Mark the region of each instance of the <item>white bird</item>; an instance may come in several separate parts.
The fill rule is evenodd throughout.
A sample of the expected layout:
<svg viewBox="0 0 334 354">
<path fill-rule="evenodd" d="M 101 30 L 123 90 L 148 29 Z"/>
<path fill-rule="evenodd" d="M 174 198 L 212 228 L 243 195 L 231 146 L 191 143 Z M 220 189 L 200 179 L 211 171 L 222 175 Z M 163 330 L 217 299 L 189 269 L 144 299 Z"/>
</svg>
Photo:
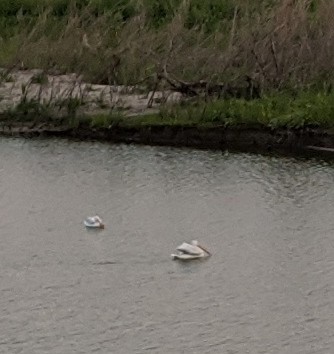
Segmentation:
<svg viewBox="0 0 334 354">
<path fill-rule="evenodd" d="M 211 256 L 211 254 L 208 250 L 198 243 L 198 241 L 194 240 L 190 242 L 190 244 L 185 242 L 176 248 L 180 252 L 176 254 L 171 254 L 172 259 L 177 260 L 190 260 L 202 258 L 206 257 Z"/>
<path fill-rule="evenodd" d="M 103 229 L 104 227 L 104 225 L 101 218 L 100 217 L 96 215 L 97 216 L 87 217 L 84 221 L 84 225 L 89 228 L 98 228 Z"/>
</svg>

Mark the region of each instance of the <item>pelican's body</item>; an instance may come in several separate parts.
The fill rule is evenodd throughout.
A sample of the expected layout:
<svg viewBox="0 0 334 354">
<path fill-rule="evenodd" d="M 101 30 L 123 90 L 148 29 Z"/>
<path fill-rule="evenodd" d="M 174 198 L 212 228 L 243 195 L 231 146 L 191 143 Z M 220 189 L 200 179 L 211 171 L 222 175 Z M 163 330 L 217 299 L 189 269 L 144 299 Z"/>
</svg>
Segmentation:
<svg viewBox="0 0 334 354">
<path fill-rule="evenodd" d="M 87 217 L 84 221 L 84 225 L 89 228 L 104 228 L 104 225 L 101 218 L 98 216 L 94 216 L 92 217 Z"/>
<path fill-rule="evenodd" d="M 180 260 L 185 261 L 198 259 L 206 257 L 206 255 L 204 253 L 199 255 L 194 255 L 183 253 L 179 252 L 181 253 L 175 254 L 171 254 L 172 259 L 175 260 Z"/>
<path fill-rule="evenodd" d="M 191 241 L 191 243 L 190 244 L 185 242 L 176 248 L 180 252 L 176 254 L 171 254 L 172 259 L 177 260 L 192 260 L 207 257 L 211 255 L 209 251 L 207 251 L 204 247 L 199 245 L 197 241 Z"/>
</svg>

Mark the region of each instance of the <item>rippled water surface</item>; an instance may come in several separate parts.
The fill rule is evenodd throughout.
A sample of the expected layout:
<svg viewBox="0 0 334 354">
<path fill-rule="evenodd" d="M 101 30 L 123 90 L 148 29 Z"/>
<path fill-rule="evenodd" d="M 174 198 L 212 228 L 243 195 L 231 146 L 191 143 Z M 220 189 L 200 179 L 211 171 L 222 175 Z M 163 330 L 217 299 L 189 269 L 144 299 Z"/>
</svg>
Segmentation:
<svg viewBox="0 0 334 354">
<path fill-rule="evenodd" d="M 0 147 L 0 352 L 29 354 L 114 353 L 175 353 L 328 354 L 334 352 L 334 269 L 333 164 L 323 161 L 175 149 L 45 140 L 1 139 Z M 170 260 L 170 254 L 179 243 L 199 239 L 214 255 L 207 260 L 183 264 Z M 107 227 L 102 232 L 88 232 L 81 223 L 87 215 L 99 213 Z"/>
</svg>

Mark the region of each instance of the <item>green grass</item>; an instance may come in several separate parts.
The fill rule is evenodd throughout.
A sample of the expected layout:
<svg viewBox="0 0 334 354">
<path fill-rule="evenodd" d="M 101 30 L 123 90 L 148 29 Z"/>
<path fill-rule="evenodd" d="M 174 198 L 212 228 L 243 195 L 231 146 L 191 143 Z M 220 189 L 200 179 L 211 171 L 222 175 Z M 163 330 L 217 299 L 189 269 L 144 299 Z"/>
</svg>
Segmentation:
<svg viewBox="0 0 334 354">
<path fill-rule="evenodd" d="M 309 92 L 300 94 L 296 97 L 292 97 L 286 94 L 271 96 L 260 99 L 248 101 L 241 99 L 219 100 L 212 102 L 207 102 L 199 101 L 192 104 L 188 103 L 162 107 L 158 114 L 140 115 L 132 117 L 126 117 L 123 113 L 119 112 L 113 113 L 109 115 L 97 115 L 84 118 L 85 123 L 89 122 L 90 126 L 96 128 L 105 128 L 117 125 L 124 127 L 165 126 L 194 127 L 207 128 L 221 126 L 227 127 L 262 128 L 274 129 L 279 128 L 295 129 L 309 127 L 317 127 L 325 129 L 334 127 L 334 94 L 322 94 Z"/>
<path fill-rule="evenodd" d="M 133 128 L 160 126 L 195 127 L 203 128 L 218 127 L 233 127 L 274 129 L 278 128 L 295 129 L 310 127 L 318 127 L 323 129 L 334 128 L 334 93 L 329 94 L 312 92 L 302 92 L 296 96 L 286 93 L 282 93 L 248 101 L 243 99 L 216 100 L 207 102 L 199 101 L 162 106 L 159 112 L 155 114 L 140 115 L 127 117 L 124 110 L 114 110 L 107 114 L 86 115 L 78 114 L 77 110 L 81 105 L 77 102 L 63 102 L 64 115 L 60 117 L 54 114 L 55 107 L 49 107 L 41 105 L 34 101 L 23 102 L 14 110 L 2 115 L 2 120 L 20 122 L 35 121 L 39 123 L 44 122 L 67 125 L 73 128 L 77 128 L 81 125 L 94 129 L 104 128 L 111 128 L 117 126 Z"/>
<path fill-rule="evenodd" d="M 107 13 L 112 14 L 116 14 L 123 20 L 127 20 L 136 15 L 144 8 L 152 26 L 158 27 L 166 23 L 172 19 L 183 2 L 183 0 L 144 0 L 140 2 L 132 0 L 52 0 L 1 0 L 0 5 L 0 17 L 8 19 L 14 25 L 18 14 L 31 18 L 37 17 L 47 9 L 55 16 L 60 17 L 65 16 L 74 9 L 82 9 L 86 7 L 90 7 L 90 12 L 96 16 Z M 213 30 L 222 19 L 228 20 L 233 18 L 236 1 L 232 0 L 209 0 L 205 1 L 197 0 L 192 0 L 189 4 L 189 10 L 186 23 L 190 27 L 203 25 L 209 30 Z"/>
<path fill-rule="evenodd" d="M 334 94 L 306 93 L 301 93 L 295 98 L 285 94 L 281 94 L 248 101 L 243 99 L 216 100 L 212 102 L 207 102 L 199 101 L 192 104 L 184 104 L 171 106 L 162 108 L 159 114 L 124 119 L 124 124 L 135 125 L 167 125 L 190 126 L 206 127 L 215 126 L 237 126 L 252 127 L 257 126 L 269 128 L 300 128 L 308 126 L 316 126 L 324 128 L 334 127 Z"/>
</svg>

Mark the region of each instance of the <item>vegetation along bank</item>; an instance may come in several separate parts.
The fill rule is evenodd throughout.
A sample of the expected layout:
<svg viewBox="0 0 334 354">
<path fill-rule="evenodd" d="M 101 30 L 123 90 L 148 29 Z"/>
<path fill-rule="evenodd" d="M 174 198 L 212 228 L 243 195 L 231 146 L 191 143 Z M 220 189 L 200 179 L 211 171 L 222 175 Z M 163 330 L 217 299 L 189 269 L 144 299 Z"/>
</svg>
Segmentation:
<svg viewBox="0 0 334 354">
<path fill-rule="evenodd" d="M 330 0 L 252 0 L 215 0 L 199 1 L 170 0 L 114 1 L 98 0 L 84 1 L 54 0 L 47 2 L 40 0 L 3 0 L 0 5 L 0 129 L 3 134 L 60 134 L 85 138 L 102 138 L 106 140 L 201 147 L 251 149 L 303 149 L 311 145 L 334 149 L 334 94 L 333 90 L 334 18 L 334 3 Z"/>
</svg>

